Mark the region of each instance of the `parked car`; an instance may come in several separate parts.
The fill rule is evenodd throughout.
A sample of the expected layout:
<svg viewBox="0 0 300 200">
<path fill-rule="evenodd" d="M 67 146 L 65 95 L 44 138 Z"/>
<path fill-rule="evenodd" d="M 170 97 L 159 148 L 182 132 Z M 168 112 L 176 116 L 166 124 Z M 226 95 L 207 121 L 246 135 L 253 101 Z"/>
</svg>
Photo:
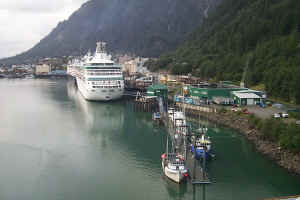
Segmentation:
<svg viewBox="0 0 300 200">
<path fill-rule="evenodd" d="M 249 114 L 249 113 L 248 109 L 243 109 L 243 111 L 241 111 L 245 114 Z"/>
<path fill-rule="evenodd" d="M 231 111 L 236 112 L 241 111 L 241 109 L 237 107 L 233 107 L 232 106 Z"/>
<path fill-rule="evenodd" d="M 274 118 L 281 118 L 281 115 L 278 113 L 274 113 Z"/>
<path fill-rule="evenodd" d="M 297 120 L 296 123 L 298 125 L 300 125 L 300 120 Z"/>
<path fill-rule="evenodd" d="M 265 108 L 266 107 L 264 103 L 262 102 L 261 101 L 258 105 L 262 108 Z"/>
<path fill-rule="evenodd" d="M 276 103 L 271 106 L 279 109 L 282 109 L 283 108 L 283 104 L 277 103 Z"/>
<path fill-rule="evenodd" d="M 280 115 L 284 118 L 288 118 L 289 117 L 288 113 L 282 113 L 282 115 Z"/>
<path fill-rule="evenodd" d="M 270 101 L 268 101 L 264 103 L 268 106 L 272 106 L 273 103 Z"/>
</svg>

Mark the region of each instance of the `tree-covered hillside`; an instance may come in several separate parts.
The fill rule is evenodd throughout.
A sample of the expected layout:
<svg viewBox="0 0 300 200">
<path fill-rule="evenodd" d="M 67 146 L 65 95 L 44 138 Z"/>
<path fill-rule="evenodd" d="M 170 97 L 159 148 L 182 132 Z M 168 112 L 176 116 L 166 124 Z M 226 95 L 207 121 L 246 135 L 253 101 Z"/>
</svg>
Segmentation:
<svg viewBox="0 0 300 200">
<path fill-rule="evenodd" d="M 192 73 L 192 74 L 206 79 L 215 78 L 218 80 L 227 80 L 240 81 L 247 64 L 246 83 L 248 87 L 257 85 L 263 83 L 268 94 L 273 97 L 300 104 L 300 2 L 296 0 L 224 0 L 218 8 L 215 14 L 207 19 L 203 25 L 179 48 L 174 52 L 163 56 L 157 61 L 148 64 L 152 70 L 166 69 L 176 74 Z"/>
<path fill-rule="evenodd" d="M 82 55 L 90 49 L 94 51 L 97 41 L 104 41 L 108 43 L 109 51 L 115 53 L 125 53 L 148 57 L 157 57 L 161 54 L 174 49 L 180 44 L 182 44 L 186 35 L 191 33 L 202 23 L 204 18 L 208 12 L 213 12 L 220 0 L 157 0 L 89 0 L 67 20 L 58 24 L 56 28 L 31 49 L 15 57 L 0 60 L 0 63 L 21 63 L 25 61 L 31 62 L 42 57 L 56 57 L 74 55 Z"/>
</svg>

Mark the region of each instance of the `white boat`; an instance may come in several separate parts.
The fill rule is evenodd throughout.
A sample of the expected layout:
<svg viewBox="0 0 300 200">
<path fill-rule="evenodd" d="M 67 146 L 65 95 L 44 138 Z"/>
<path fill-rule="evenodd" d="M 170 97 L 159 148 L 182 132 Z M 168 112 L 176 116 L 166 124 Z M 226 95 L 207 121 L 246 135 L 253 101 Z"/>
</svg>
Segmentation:
<svg viewBox="0 0 300 200">
<path fill-rule="evenodd" d="M 186 119 L 184 113 L 180 111 L 176 111 L 172 108 L 168 110 L 169 118 L 173 127 L 175 128 L 177 134 L 181 134 L 185 135 L 187 134 Z"/>
<path fill-rule="evenodd" d="M 175 108 L 170 108 L 172 107 L 168 108 L 168 115 L 170 119 L 175 111 Z"/>
<path fill-rule="evenodd" d="M 111 59 L 111 55 L 107 54 L 105 49 L 106 43 L 102 42 L 98 42 L 95 54 L 93 56 L 89 53 L 81 59 L 76 59 L 71 62 L 68 67 L 68 74 L 72 76 L 76 79 L 79 91 L 86 100 L 99 101 L 107 101 L 112 100 L 119 99 L 123 96 L 124 90 L 124 80 L 122 72 L 121 66 L 114 63 L 115 62 Z"/>
<path fill-rule="evenodd" d="M 188 178 L 188 170 L 186 169 L 183 157 L 178 156 L 178 155 L 168 153 L 161 155 L 162 159 L 162 165 L 163 171 L 166 176 L 173 181 L 177 183 L 181 183 L 187 176 Z"/>
</svg>

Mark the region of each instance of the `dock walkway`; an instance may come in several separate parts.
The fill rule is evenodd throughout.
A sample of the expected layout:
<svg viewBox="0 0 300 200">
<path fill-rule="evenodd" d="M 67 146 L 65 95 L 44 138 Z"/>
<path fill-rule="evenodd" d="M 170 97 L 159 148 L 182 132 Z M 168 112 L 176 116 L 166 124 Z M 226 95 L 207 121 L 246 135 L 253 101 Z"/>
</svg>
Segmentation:
<svg viewBox="0 0 300 200">
<path fill-rule="evenodd" d="M 189 171 L 189 173 L 191 180 L 192 184 L 211 184 L 211 181 L 210 181 L 206 172 L 203 172 L 203 170 L 199 162 L 201 161 L 199 161 L 194 159 L 192 153 L 188 152 L 187 155 L 186 161 L 186 165 Z"/>
<path fill-rule="evenodd" d="M 167 128 L 168 134 L 170 136 L 173 148 L 174 148 L 175 152 L 185 156 L 186 162 L 186 166 L 189 172 L 190 178 L 192 184 L 200 184 L 204 185 L 206 184 L 210 184 L 211 182 L 209 179 L 207 174 L 200 164 L 200 161 L 196 160 L 193 155 L 189 150 L 189 143 L 187 138 L 185 138 L 189 136 L 183 136 L 183 135 L 175 137 L 175 133 L 176 129 L 171 123 L 168 114 L 167 110 L 161 97 L 157 99 L 158 103 L 159 110 L 160 112 L 162 117 L 161 119 L 163 123 Z M 204 108 L 206 112 L 213 112 L 215 111 L 210 109 L 212 108 L 206 107 Z M 178 105 L 180 106 L 178 107 L 182 106 L 184 105 Z M 189 130 L 187 133 L 188 134 Z"/>
</svg>

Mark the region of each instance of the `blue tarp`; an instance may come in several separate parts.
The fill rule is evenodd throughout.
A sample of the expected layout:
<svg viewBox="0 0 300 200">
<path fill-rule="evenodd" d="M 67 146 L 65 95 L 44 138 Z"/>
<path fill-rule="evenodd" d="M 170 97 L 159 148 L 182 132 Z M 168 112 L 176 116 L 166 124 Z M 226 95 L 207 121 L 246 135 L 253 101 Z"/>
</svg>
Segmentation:
<svg viewBox="0 0 300 200">
<path fill-rule="evenodd" d="M 185 97 L 184 99 L 184 103 L 190 104 L 194 104 L 193 101 L 193 99 L 191 98 Z"/>
</svg>

